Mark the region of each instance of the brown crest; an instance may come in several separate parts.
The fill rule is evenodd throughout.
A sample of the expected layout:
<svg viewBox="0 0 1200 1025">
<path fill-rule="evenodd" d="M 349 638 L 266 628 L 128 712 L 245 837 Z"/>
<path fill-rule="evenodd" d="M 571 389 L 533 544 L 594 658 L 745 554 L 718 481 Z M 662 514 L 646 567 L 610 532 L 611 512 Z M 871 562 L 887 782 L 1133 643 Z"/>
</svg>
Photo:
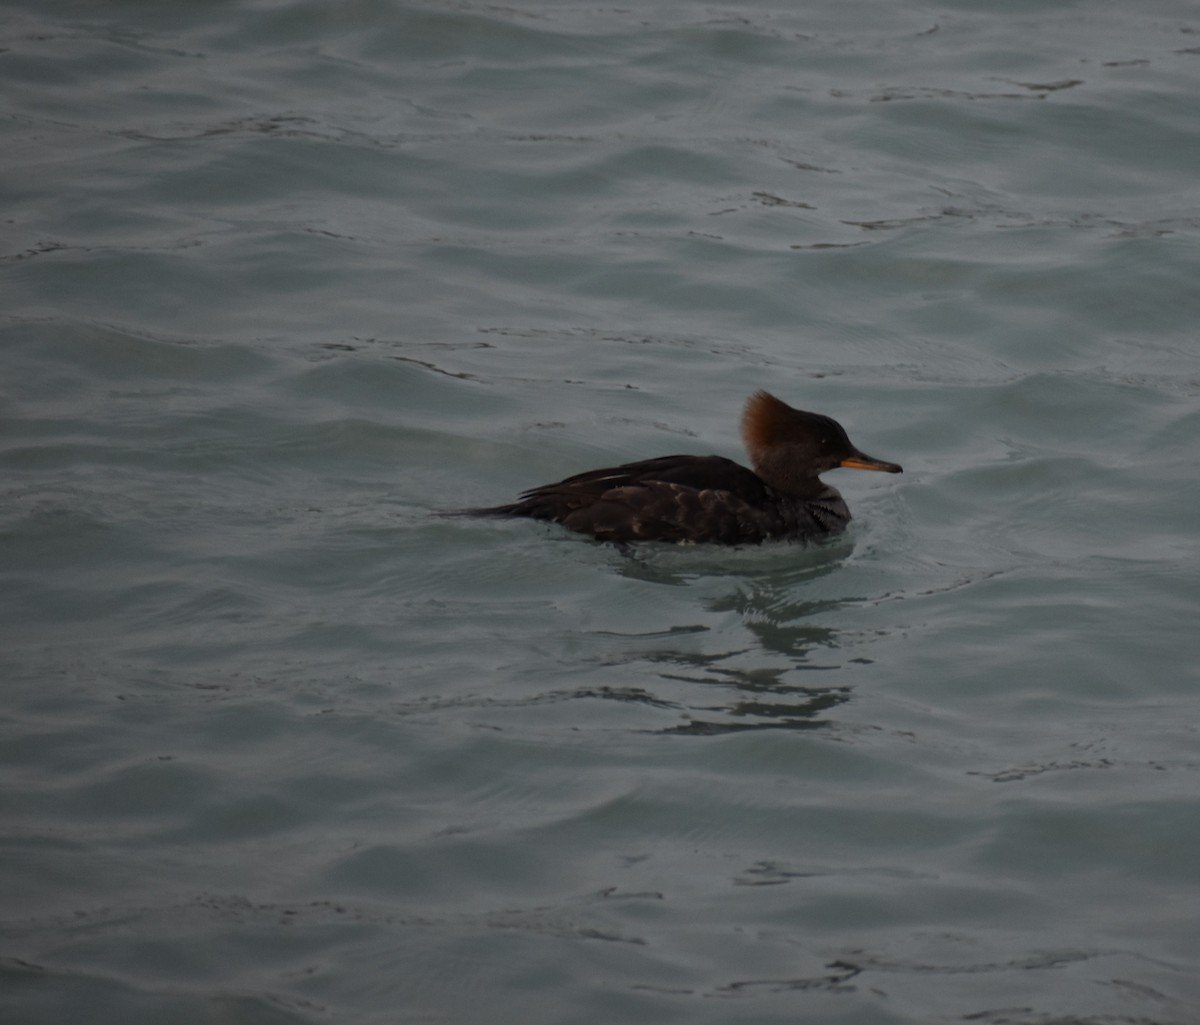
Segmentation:
<svg viewBox="0 0 1200 1025">
<path fill-rule="evenodd" d="M 758 390 L 749 397 L 745 405 L 741 420 L 741 433 L 745 447 L 753 460 L 769 446 L 785 437 L 794 426 L 797 411 L 764 390 Z"/>
</svg>

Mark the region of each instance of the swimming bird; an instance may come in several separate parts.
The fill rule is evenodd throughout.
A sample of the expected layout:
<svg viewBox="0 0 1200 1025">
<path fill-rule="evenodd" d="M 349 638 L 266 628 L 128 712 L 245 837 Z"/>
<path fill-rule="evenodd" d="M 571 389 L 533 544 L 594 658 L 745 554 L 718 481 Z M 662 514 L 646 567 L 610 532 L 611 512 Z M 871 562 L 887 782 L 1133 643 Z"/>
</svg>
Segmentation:
<svg viewBox="0 0 1200 1025">
<path fill-rule="evenodd" d="M 842 532 L 852 517 L 840 493 L 818 477 L 835 466 L 902 473 L 902 466 L 869 457 L 852 445 L 843 427 L 828 416 L 796 409 L 761 389 L 748 397 L 741 420 L 741 433 L 753 470 L 721 456 L 670 455 L 588 471 L 525 491 L 515 503 L 462 511 L 467 515 L 528 518 L 552 521 L 601 541 L 623 542 L 647 540 L 728 544 L 760 543 L 769 539 L 816 540 Z"/>
</svg>

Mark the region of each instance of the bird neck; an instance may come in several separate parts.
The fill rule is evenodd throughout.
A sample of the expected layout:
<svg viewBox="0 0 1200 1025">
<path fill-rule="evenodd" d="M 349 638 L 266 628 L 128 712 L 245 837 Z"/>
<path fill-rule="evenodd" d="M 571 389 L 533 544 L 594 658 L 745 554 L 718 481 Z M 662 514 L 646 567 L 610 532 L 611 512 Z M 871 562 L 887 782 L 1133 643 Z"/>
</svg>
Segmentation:
<svg viewBox="0 0 1200 1025">
<path fill-rule="evenodd" d="M 825 484 L 816 476 L 797 471 L 794 458 L 788 458 L 788 453 L 768 449 L 755 454 L 753 461 L 753 467 L 757 475 L 767 484 L 775 490 L 791 497 L 803 499 L 816 499 L 838 494 L 836 490 Z"/>
</svg>

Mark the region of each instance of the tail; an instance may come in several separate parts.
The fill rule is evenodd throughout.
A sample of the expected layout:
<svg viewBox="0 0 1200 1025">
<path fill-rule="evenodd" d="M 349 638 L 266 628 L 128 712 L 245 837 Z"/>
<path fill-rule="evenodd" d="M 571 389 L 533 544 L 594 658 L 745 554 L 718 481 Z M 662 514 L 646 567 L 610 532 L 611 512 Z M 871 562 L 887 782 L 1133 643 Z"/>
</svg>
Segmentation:
<svg viewBox="0 0 1200 1025">
<path fill-rule="evenodd" d="M 437 510 L 432 514 L 442 518 L 464 517 L 487 517 L 496 518 L 517 516 L 521 515 L 519 503 L 498 506 L 444 510 Z"/>
</svg>

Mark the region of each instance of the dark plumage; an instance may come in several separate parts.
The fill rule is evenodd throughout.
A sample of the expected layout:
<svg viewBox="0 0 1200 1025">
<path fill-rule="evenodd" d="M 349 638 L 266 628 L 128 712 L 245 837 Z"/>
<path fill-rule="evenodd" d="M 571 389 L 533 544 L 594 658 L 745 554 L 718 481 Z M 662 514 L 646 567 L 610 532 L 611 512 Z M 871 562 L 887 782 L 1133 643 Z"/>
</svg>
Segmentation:
<svg viewBox="0 0 1200 1025">
<path fill-rule="evenodd" d="M 669 455 L 586 472 L 524 492 L 516 503 L 464 512 L 469 515 L 519 517 L 553 521 L 601 540 L 620 542 L 647 540 L 733 544 L 761 542 L 770 539 L 811 540 L 842 532 L 851 518 L 840 492 L 819 480 L 819 474 L 839 466 L 899 473 L 901 466 L 870 458 L 853 446 L 843 428 L 829 417 L 792 408 L 765 391 L 755 392 L 746 403 L 740 428 L 754 470 L 720 456 Z"/>
</svg>

